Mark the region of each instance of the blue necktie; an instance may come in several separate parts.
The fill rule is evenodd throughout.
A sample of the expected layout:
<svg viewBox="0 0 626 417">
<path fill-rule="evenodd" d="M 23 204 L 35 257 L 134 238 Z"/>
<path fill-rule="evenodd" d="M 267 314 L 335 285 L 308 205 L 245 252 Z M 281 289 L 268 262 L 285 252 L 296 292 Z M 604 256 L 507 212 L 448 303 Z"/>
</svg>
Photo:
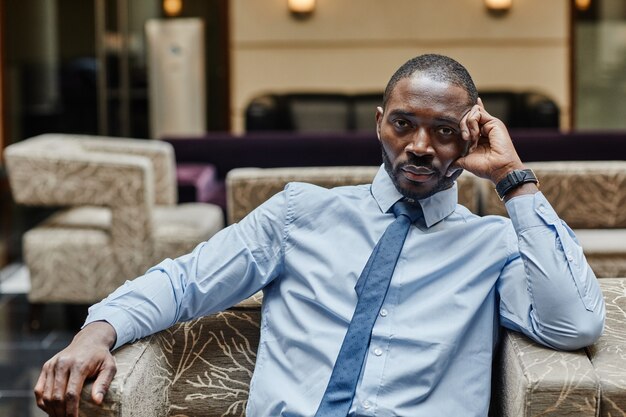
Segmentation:
<svg viewBox="0 0 626 417">
<path fill-rule="evenodd" d="M 369 348 L 372 329 L 385 298 L 393 272 L 411 224 L 421 215 L 421 209 L 419 205 L 413 205 L 407 202 L 399 201 L 392 207 L 396 219 L 386 230 L 374 249 L 355 287 L 358 297 L 357 305 L 344 339 L 324 395 L 317 411 L 314 417 L 345 417 L 349 412 L 353 399 L 365 356 Z"/>
</svg>

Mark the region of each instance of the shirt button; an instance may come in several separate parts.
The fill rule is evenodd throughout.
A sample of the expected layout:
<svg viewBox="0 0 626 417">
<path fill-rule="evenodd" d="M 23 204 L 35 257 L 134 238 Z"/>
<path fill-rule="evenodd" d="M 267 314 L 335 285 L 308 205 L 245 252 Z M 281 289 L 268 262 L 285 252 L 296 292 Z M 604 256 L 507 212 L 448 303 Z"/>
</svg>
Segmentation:
<svg viewBox="0 0 626 417">
<path fill-rule="evenodd" d="M 383 352 L 380 348 L 375 348 L 374 350 L 374 354 L 377 356 L 381 356 Z"/>
<path fill-rule="evenodd" d="M 545 207 L 542 205 L 539 206 L 539 210 L 541 213 L 545 213 L 546 211 Z"/>
<path fill-rule="evenodd" d="M 388 315 L 388 311 L 384 308 L 380 310 L 380 316 L 385 317 Z"/>
<path fill-rule="evenodd" d="M 367 400 L 364 400 L 362 404 L 363 408 L 368 409 L 371 407 L 371 403 Z"/>
</svg>

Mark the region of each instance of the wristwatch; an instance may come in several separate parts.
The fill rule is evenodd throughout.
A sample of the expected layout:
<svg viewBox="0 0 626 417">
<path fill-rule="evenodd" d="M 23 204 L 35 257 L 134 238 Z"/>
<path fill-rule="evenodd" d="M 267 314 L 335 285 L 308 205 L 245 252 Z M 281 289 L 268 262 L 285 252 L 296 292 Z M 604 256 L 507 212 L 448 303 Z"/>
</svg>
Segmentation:
<svg viewBox="0 0 626 417">
<path fill-rule="evenodd" d="M 496 188 L 496 192 L 501 200 L 503 200 L 508 192 L 514 188 L 526 183 L 531 183 L 539 184 L 538 180 L 534 173 L 531 169 L 524 169 L 522 170 L 514 170 L 507 174 L 508 175 L 497 183 Z"/>
</svg>

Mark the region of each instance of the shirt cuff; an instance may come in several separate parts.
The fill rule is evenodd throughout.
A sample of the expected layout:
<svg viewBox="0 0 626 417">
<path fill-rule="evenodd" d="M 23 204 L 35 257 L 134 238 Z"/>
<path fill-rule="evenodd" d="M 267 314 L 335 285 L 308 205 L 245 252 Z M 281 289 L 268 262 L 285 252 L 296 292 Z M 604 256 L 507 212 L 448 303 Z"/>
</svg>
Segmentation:
<svg viewBox="0 0 626 417">
<path fill-rule="evenodd" d="M 126 312 L 118 308 L 103 306 L 97 304 L 89 308 L 89 313 L 83 325 L 83 328 L 90 323 L 98 321 L 105 321 L 113 327 L 116 333 L 116 341 L 111 350 L 112 351 L 127 343 L 133 339 L 132 332 L 128 324 L 130 321 L 126 314 Z"/>
<path fill-rule="evenodd" d="M 505 204 L 507 211 L 516 230 L 521 231 L 534 227 L 542 226 L 555 224 L 559 222 L 559 217 L 541 192 L 523 195 L 512 198 Z"/>
</svg>

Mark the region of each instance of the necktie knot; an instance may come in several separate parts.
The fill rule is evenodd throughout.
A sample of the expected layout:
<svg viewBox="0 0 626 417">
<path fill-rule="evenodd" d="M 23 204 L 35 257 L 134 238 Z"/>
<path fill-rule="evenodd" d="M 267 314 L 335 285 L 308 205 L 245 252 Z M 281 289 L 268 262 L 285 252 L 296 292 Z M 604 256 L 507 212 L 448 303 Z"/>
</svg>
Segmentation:
<svg viewBox="0 0 626 417">
<path fill-rule="evenodd" d="M 392 206 L 393 214 L 397 217 L 402 215 L 410 218 L 412 223 L 416 221 L 422 214 L 421 206 L 417 203 L 411 203 L 407 201 L 401 200 L 397 202 Z"/>
</svg>

